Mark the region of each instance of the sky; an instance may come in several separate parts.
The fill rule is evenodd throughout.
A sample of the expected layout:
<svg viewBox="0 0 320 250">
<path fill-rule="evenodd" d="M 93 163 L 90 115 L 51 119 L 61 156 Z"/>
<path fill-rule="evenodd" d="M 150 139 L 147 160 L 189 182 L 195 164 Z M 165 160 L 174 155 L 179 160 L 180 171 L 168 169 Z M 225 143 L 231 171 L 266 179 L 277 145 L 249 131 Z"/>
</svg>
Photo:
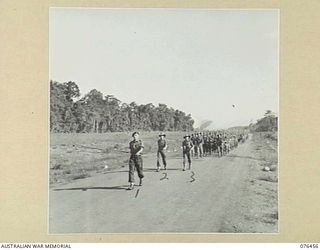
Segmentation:
<svg viewBox="0 0 320 250">
<path fill-rule="evenodd" d="M 113 95 L 123 102 L 142 104 L 152 103 L 156 105 L 162 103 L 191 115 L 196 120 L 195 127 L 199 126 L 203 120 L 212 120 L 211 128 L 215 129 L 248 124 L 262 117 L 267 109 L 278 114 L 279 50 L 278 46 L 279 34 L 279 11 L 274 9 L 247 10 L 173 9 L 109 9 L 67 8 L 50 8 L 49 41 L 50 79 L 59 82 L 74 81 L 79 86 L 82 96 L 94 88 L 106 95 Z"/>
</svg>

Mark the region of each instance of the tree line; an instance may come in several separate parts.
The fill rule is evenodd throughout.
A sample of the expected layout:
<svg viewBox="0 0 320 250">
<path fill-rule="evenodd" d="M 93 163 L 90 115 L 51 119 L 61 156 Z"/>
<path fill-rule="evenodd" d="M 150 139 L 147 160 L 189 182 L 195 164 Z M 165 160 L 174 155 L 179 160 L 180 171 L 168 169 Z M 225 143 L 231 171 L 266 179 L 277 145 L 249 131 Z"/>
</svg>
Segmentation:
<svg viewBox="0 0 320 250">
<path fill-rule="evenodd" d="M 98 133 L 139 130 L 150 131 L 190 131 L 194 130 L 193 126 L 194 122 L 190 114 L 186 114 L 179 110 L 168 107 L 164 104 L 155 105 L 151 103 L 139 105 L 133 101 L 130 104 L 124 103 L 112 95 L 106 95 L 94 89 L 80 98 L 80 90 L 76 83 L 71 81 L 62 83 L 54 81 L 50 81 L 50 131 L 56 133 Z"/>
<path fill-rule="evenodd" d="M 264 115 L 264 117 L 258 120 L 257 121 L 255 124 L 251 124 L 250 127 L 251 131 L 262 132 L 273 131 L 277 131 L 278 129 L 278 118 L 271 110 L 267 110 Z"/>
</svg>

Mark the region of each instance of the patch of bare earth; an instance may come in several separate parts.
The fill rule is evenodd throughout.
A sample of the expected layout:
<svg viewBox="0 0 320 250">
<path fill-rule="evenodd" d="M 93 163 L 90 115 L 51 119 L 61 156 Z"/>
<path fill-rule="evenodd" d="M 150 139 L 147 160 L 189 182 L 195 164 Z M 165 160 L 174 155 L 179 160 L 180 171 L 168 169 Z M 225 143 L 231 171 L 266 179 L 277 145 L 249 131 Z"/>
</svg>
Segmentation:
<svg viewBox="0 0 320 250">
<path fill-rule="evenodd" d="M 235 233 L 278 233 L 278 227 L 278 163 L 277 140 L 277 135 L 274 133 L 254 133 L 249 141 L 248 164 L 245 171 L 247 176 L 245 181 L 237 187 L 236 191 L 239 198 L 234 201 L 229 202 L 229 207 L 226 213 L 225 219 L 221 226 L 220 232 Z"/>
</svg>

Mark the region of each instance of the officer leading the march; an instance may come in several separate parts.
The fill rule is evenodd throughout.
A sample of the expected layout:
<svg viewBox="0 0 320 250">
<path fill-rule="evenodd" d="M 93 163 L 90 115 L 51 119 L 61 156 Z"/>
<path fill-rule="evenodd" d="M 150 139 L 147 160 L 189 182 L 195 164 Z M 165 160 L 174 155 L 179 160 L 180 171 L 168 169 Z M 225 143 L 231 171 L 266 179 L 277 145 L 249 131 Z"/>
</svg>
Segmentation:
<svg viewBox="0 0 320 250">
<path fill-rule="evenodd" d="M 166 156 L 165 151 L 167 147 L 167 143 L 165 139 L 166 135 L 166 134 L 162 132 L 162 133 L 159 134 L 158 146 L 157 157 L 157 170 L 159 173 L 160 169 L 160 165 L 161 167 L 160 161 L 160 157 L 161 155 L 163 166 L 165 171 L 167 166 L 166 160 Z"/>
<path fill-rule="evenodd" d="M 133 139 L 129 144 L 130 151 L 129 168 L 129 188 L 127 189 L 131 190 L 134 189 L 135 180 L 134 178 L 134 174 L 136 168 L 138 175 L 140 179 L 139 185 L 142 186 L 142 180 L 144 176 L 143 171 L 143 162 L 141 154 L 144 148 L 144 146 L 141 140 L 139 140 L 139 132 L 134 132 L 132 135 Z"/>
</svg>

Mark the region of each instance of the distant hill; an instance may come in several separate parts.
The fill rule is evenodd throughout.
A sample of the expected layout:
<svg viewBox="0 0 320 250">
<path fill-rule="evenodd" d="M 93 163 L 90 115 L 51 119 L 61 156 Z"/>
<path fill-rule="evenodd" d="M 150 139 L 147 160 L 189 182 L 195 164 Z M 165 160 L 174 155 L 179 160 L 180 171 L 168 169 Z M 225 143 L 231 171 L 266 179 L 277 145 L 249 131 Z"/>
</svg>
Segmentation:
<svg viewBox="0 0 320 250">
<path fill-rule="evenodd" d="M 212 123 L 212 121 L 210 120 L 206 120 L 202 122 L 199 129 L 202 130 L 204 130 L 208 128 Z"/>
<path fill-rule="evenodd" d="M 247 126 L 236 126 L 228 128 L 228 130 L 241 130 L 246 129 L 249 127 Z"/>
</svg>

